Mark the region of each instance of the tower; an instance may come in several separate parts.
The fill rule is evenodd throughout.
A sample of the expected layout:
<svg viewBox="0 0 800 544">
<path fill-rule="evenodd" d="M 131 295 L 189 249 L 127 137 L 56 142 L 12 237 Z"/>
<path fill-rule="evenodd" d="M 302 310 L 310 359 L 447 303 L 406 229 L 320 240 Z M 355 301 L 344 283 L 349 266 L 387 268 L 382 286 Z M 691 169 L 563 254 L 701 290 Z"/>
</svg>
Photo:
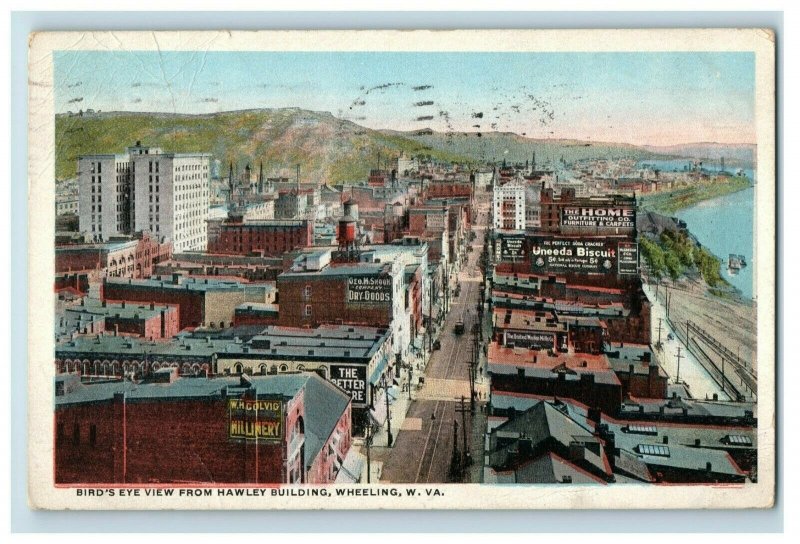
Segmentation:
<svg viewBox="0 0 800 544">
<path fill-rule="evenodd" d="M 338 245 L 338 251 L 334 259 L 339 262 L 357 262 L 359 251 L 357 236 L 357 219 L 352 215 L 354 208 L 357 215 L 357 205 L 353 200 L 349 200 L 344 203 L 344 216 L 339 220 L 337 237 Z"/>
</svg>

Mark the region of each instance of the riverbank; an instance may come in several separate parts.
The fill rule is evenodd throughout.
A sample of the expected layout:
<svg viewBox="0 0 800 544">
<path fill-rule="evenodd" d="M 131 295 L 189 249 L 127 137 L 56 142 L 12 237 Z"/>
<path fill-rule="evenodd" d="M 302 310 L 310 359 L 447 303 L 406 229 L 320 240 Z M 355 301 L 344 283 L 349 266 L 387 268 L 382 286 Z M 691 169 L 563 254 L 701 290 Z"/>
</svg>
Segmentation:
<svg viewBox="0 0 800 544">
<path fill-rule="evenodd" d="M 752 186 L 750 179 L 744 176 L 739 177 L 723 178 L 715 182 L 701 183 L 668 191 L 647 194 L 639 197 L 638 204 L 641 209 L 671 215 L 682 209 L 690 207 L 703 201 L 741 191 Z"/>
<path fill-rule="evenodd" d="M 666 281 L 659 284 L 659 300 L 664 301 L 668 291 L 670 299 L 670 319 L 681 327 L 688 320 L 700 326 L 734 354 L 738 354 L 751 367 L 757 369 L 757 334 L 756 303 L 751 301 L 723 299 L 709 293 L 703 282 L 684 279 L 677 282 Z"/>
</svg>

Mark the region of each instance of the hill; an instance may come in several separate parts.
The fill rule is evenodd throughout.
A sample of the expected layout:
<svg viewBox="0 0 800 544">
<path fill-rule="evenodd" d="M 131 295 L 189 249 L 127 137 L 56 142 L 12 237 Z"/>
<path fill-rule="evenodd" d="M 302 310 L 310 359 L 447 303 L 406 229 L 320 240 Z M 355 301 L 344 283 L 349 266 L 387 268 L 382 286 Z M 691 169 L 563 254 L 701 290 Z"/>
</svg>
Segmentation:
<svg viewBox="0 0 800 544">
<path fill-rule="evenodd" d="M 306 181 L 323 180 L 331 182 L 365 180 L 371 168 L 388 167 L 389 160 L 404 152 L 409 156 L 424 155 L 442 161 L 473 163 L 505 159 L 511 162 L 526 162 L 535 151 L 537 164 L 555 164 L 563 158 L 566 162 L 588 158 L 631 158 L 639 160 L 665 158 L 658 150 L 625 144 L 549 139 L 532 139 L 509 133 L 439 133 L 427 130 L 411 132 L 369 129 L 349 121 L 336 118 L 331 113 L 310 111 L 296 108 L 245 110 L 196 115 L 137 112 L 111 112 L 56 115 L 56 180 L 63 180 L 76 176 L 76 158 L 82 154 L 105 153 L 122 153 L 126 147 L 139 140 L 148 145 L 159 146 L 170 152 L 209 152 L 220 162 L 223 176 L 232 162 L 239 171 L 248 163 L 255 168 L 263 161 L 266 175 L 294 175 L 294 165 L 301 164 L 301 178 Z"/>
<path fill-rule="evenodd" d="M 512 133 L 497 132 L 481 133 L 476 132 L 458 133 L 438 133 L 424 130 L 412 132 L 385 132 L 415 141 L 427 147 L 455 154 L 469 156 L 479 161 L 502 161 L 504 158 L 511 163 L 517 163 L 532 159 L 532 153 L 536 153 L 537 165 L 556 164 L 563 158 L 565 162 L 570 163 L 577 160 L 595 158 L 629 158 L 639 160 L 663 158 L 660 154 L 646 149 L 628 144 L 558 139 L 532 139 Z"/>
<path fill-rule="evenodd" d="M 125 147 L 139 140 L 148 145 L 159 146 L 170 152 L 209 152 L 222 163 L 223 174 L 231 162 L 240 170 L 248 163 L 255 167 L 262 161 L 267 174 L 294 175 L 294 164 L 302 164 L 301 177 L 305 180 L 323 179 L 334 181 L 366 179 L 370 169 L 403 152 L 412 155 L 424 152 L 442 161 L 467 162 L 470 158 L 435 149 L 428 149 L 419 143 L 401 136 L 381 133 L 335 117 L 329 113 L 288 108 L 233 111 L 202 115 L 196 115 L 132 112 L 108 112 L 79 115 L 56 115 L 56 180 L 63 180 L 76 175 L 76 158 L 83 154 L 124 152 Z"/>
<path fill-rule="evenodd" d="M 729 165 L 753 169 L 756 157 L 756 146 L 752 144 L 724 144 L 712 142 L 700 142 L 667 146 L 645 146 L 645 148 L 653 152 L 663 154 L 709 161 L 717 164 L 723 156 Z"/>
</svg>

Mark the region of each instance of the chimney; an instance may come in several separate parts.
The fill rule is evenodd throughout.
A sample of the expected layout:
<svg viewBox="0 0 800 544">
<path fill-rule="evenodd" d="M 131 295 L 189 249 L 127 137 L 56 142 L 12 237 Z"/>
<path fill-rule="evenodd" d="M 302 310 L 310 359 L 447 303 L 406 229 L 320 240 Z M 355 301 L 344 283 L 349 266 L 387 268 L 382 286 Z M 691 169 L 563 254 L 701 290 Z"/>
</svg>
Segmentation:
<svg viewBox="0 0 800 544">
<path fill-rule="evenodd" d="M 153 310 L 155 309 L 155 305 L 154 302 L 150 302 L 150 309 Z"/>
<path fill-rule="evenodd" d="M 701 445 L 701 440 L 698 438 L 696 438 L 694 444 L 695 442 L 695 446 L 698 447 Z"/>
<path fill-rule="evenodd" d="M 669 443 L 669 439 L 667 435 L 664 435 L 663 438 L 663 444 L 667 444 Z"/>
<path fill-rule="evenodd" d="M 711 473 L 712 471 L 712 464 L 711 462 L 707 462 L 706 465 L 706 471 L 707 473 Z"/>
<path fill-rule="evenodd" d="M 570 461 L 579 461 L 584 460 L 585 456 L 585 448 L 583 443 L 575 441 L 571 441 L 569 447 Z"/>
</svg>

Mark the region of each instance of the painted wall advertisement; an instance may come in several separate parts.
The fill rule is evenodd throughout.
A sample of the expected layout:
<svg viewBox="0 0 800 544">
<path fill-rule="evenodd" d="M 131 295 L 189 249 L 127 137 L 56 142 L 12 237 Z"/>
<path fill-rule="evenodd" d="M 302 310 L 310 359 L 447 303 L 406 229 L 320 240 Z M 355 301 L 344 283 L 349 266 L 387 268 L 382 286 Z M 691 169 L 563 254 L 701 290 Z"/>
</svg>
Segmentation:
<svg viewBox="0 0 800 544">
<path fill-rule="evenodd" d="M 565 207 L 562 209 L 561 222 L 561 227 L 582 227 L 602 229 L 635 229 L 635 211 L 633 207 L 625 206 L 616 206 L 614 207 Z"/>
<path fill-rule="evenodd" d="M 378 277 L 349 277 L 347 283 L 346 301 L 350 304 L 375 304 L 390 303 L 392 299 L 392 278 L 389 276 L 382 276 Z"/>
<path fill-rule="evenodd" d="M 552 333 L 530 332 L 521 332 L 505 331 L 505 345 L 514 344 L 515 347 L 520 347 L 538 349 L 552 349 L 555 345 L 555 335 Z"/>
<path fill-rule="evenodd" d="M 271 441 L 280 441 L 283 437 L 283 401 L 279 399 L 230 399 L 228 403 L 229 415 L 229 438 L 236 439 Z"/>
<path fill-rule="evenodd" d="M 638 255 L 638 244 L 634 242 L 619 242 L 618 247 L 618 271 L 620 275 L 634 275 L 638 273 L 638 266 L 639 262 Z"/>
<path fill-rule="evenodd" d="M 617 269 L 618 250 L 617 243 L 601 239 L 559 238 L 532 237 L 530 241 L 530 259 L 533 273 L 616 273 Z"/>
<path fill-rule="evenodd" d="M 521 261 L 524 259 L 526 251 L 525 250 L 526 245 L 524 236 L 507 236 L 505 235 L 500 237 L 500 259 L 503 261 Z"/>
<path fill-rule="evenodd" d="M 363 407 L 367 405 L 367 369 L 365 365 L 330 365 L 330 381 L 351 394 L 353 406 L 359 407 Z"/>
</svg>

